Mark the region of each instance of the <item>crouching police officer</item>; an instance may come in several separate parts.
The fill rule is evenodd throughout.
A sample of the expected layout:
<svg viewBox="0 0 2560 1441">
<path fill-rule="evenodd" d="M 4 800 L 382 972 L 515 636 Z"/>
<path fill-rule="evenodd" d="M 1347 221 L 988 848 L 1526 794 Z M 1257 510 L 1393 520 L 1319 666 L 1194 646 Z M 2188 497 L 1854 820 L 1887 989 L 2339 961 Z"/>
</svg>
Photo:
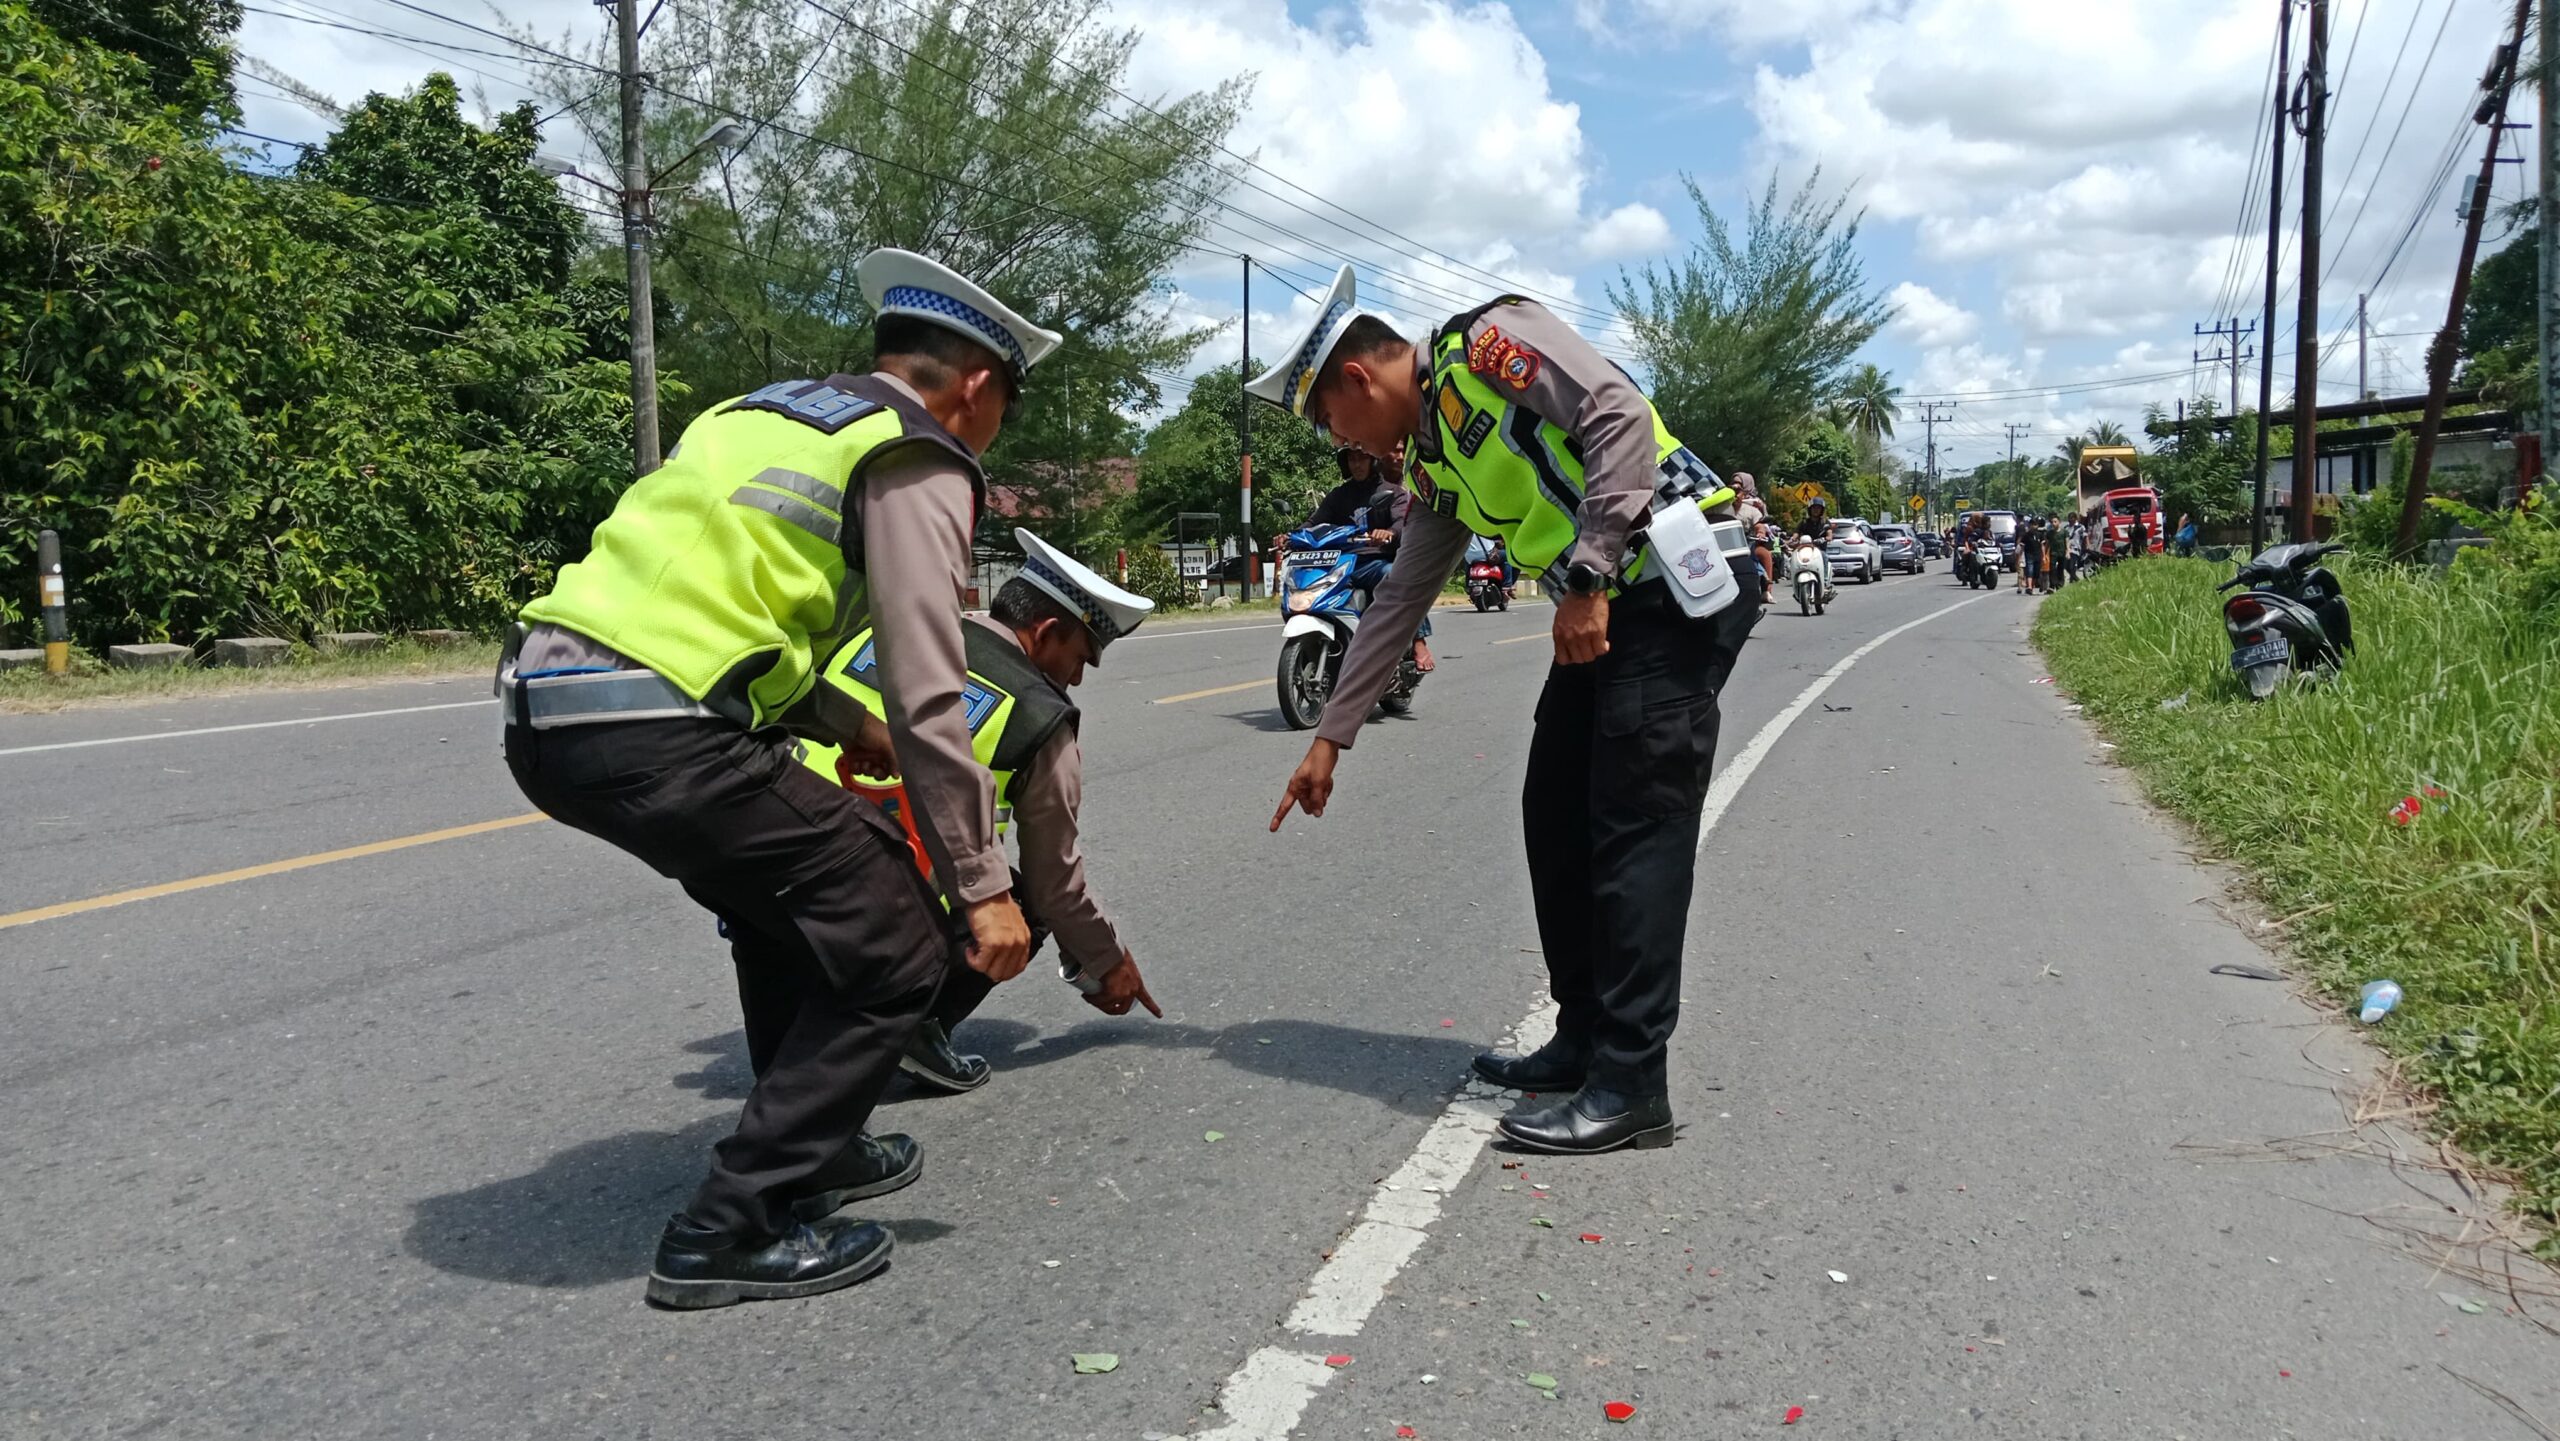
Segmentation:
<svg viewBox="0 0 2560 1441">
<path fill-rule="evenodd" d="M 1760 610 L 1737 601 L 1753 567 L 1729 487 L 1670 434 L 1647 398 L 1583 338 L 1534 302 L 1507 296 L 1446 321 L 1418 348 L 1358 305 L 1352 270 L 1345 265 L 1309 331 L 1247 390 L 1374 454 L 1404 446 L 1413 499 L 1402 548 L 1345 658 L 1332 703 L 1271 824 L 1275 831 L 1293 805 L 1321 816 L 1332 791 L 1334 769 L 1473 535 L 1500 537 L 1512 558 L 1555 592 L 1554 661 L 1538 706 L 1524 784 L 1523 819 L 1533 901 L 1559 1017 L 1555 1039 L 1528 1057 L 1480 1056 L 1474 1070 L 1498 1085 L 1562 1097 L 1504 1119 L 1504 1136 L 1527 1148 L 1566 1154 L 1671 1145 L 1675 1134 L 1666 1078 L 1701 815 L 1720 718 L 1717 697 Z"/>
<path fill-rule="evenodd" d="M 1078 830 L 1082 783 L 1079 712 L 1067 696 L 1112 641 L 1135 631 L 1155 603 L 1124 590 L 1026 530 L 1015 530 L 1026 559 L 1022 572 L 999 589 L 984 622 L 971 616 L 964 631 L 969 674 L 964 703 L 976 756 L 994 777 L 998 834 L 1017 833 L 1022 857 L 1012 888 L 1030 926 L 1032 953 L 1053 933 L 1061 951 L 1060 975 L 1097 1009 L 1118 1017 L 1137 1005 L 1162 1018 L 1132 954 L 1088 887 Z M 954 1049 L 949 1033 L 984 1002 L 995 982 L 974 968 L 953 966 L 927 1018 L 909 1041 L 900 1067 L 924 1084 L 955 1093 L 977 1089 L 991 1077 L 987 1060 Z M 929 878 L 933 869 L 891 757 L 815 744 L 804 755 L 811 768 L 878 803 L 906 826 L 917 867 Z M 825 680 L 872 714 L 885 716 L 875 640 L 867 630 L 848 639 L 825 671 Z M 762 944 L 752 933 L 731 927 L 733 947 Z M 750 1054 L 761 1067 L 765 1047 L 750 1033 Z"/>
<path fill-rule="evenodd" d="M 948 268 L 903 251 L 879 250 L 860 261 L 857 279 L 875 314 L 873 372 L 775 384 L 715 407 L 689 427 L 664 467 L 636 481 L 596 531 L 591 551 L 522 615 L 531 629 L 500 671 L 509 766 L 526 796 L 553 817 L 631 853 L 754 939 L 738 956 L 739 994 L 759 1073 L 733 1133 L 716 1146 L 709 1175 L 662 1233 L 647 1287 L 652 1302 L 687 1308 L 820 1293 L 862 1280 L 886 1264 L 894 1239 L 880 1226 L 833 1214 L 847 1200 L 896 1188 L 918 1174 L 912 1142 L 860 1134 L 947 967 L 953 934 L 890 818 L 794 761 L 791 731 L 901 755 L 924 839 L 971 938 L 967 963 L 995 982 L 1025 967 L 1029 939 L 996 838 L 993 781 L 972 754 L 960 603 L 985 481 L 978 459 L 1019 403 L 1028 370 L 1059 342 Z M 886 725 L 815 678 L 834 637 L 868 626 L 875 634 Z"/>
</svg>

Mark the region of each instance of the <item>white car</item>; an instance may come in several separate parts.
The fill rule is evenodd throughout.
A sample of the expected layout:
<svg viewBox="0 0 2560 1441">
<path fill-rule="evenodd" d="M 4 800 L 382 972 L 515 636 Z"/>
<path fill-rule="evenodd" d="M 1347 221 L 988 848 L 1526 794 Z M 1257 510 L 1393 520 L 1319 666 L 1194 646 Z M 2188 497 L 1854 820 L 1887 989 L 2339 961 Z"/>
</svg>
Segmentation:
<svg viewBox="0 0 2560 1441">
<path fill-rule="evenodd" d="M 1832 520 L 1826 550 L 1834 576 L 1840 580 L 1855 575 L 1863 584 L 1871 584 L 1880 579 L 1883 572 L 1882 546 L 1867 522 L 1850 519 Z"/>
</svg>

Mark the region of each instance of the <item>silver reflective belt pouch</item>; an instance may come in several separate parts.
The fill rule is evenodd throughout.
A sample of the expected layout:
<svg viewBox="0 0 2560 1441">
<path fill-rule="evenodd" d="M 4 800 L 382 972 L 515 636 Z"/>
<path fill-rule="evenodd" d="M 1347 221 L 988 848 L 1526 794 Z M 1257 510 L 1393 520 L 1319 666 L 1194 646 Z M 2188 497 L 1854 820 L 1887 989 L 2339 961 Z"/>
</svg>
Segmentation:
<svg viewBox="0 0 2560 1441">
<path fill-rule="evenodd" d="M 694 700 L 658 673 L 644 670 L 562 674 L 520 679 L 509 666 L 499 674 L 499 691 L 508 723 L 538 730 L 610 722 L 714 717 L 720 713 L 709 705 Z"/>
<path fill-rule="evenodd" d="M 1665 506 L 1650 517 L 1647 546 L 1652 564 L 1647 580 L 1659 577 L 1680 610 L 1691 619 L 1702 619 L 1720 613 L 1741 597 L 1741 587 L 1732 570 L 1730 558 L 1750 553 L 1747 533 L 1739 521 L 1709 522 L 1697 501 L 1686 499 Z"/>
</svg>

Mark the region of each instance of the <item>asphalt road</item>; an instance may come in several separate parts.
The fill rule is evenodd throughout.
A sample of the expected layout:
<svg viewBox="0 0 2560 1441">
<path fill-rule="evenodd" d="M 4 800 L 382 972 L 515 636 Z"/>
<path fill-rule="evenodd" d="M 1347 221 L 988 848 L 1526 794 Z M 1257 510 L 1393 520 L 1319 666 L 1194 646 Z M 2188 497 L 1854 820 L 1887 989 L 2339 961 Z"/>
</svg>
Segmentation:
<svg viewBox="0 0 2560 1441">
<path fill-rule="evenodd" d="M 1630 1434 L 1738 1436 L 1781 1426 L 1852 1437 L 2492 1437 L 2536 1434 L 2466 1378 L 2560 1425 L 2560 1343 L 2385 1227 L 2446 1221 L 2440 1178 L 2274 1140 L 2341 1142 L 2370 1053 L 2280 986 L 2208 973 L 2269 959 L 2208 904 L 2222 882 L 2192 863 L 2048 686 L 2023 636 L 2034 601 L 1957 591 L 1942 570 L 1849 591 L 1830 616 L 1765 618 L 1730 687 L 1673 1075 L 1684 1138 L 1673 1150 L 1512 1168 L 1482 1137 L 1504 1102 L 1461 1091 L 1467 1057 L 1537 1019 L 1543 997 L 1514 818 L 1546 613 L 1444 614 L 1416 716 L 1374 724 L 1344 765 L 1332 815 L 1263 831 L 1298 752 L 1270 695 L 1276 628 L 1209 625 L 1134 637 L 1086 684 L 1087 820 L 1095 875 L 1169 1018 L 1100 1019 L 1035 968 L 961 1034 L 998 1076 L 969 1097 L 898 1095 L 879 1121 L 924 1142 L 924 1179 L 869 1209 L 900 1236 L 889 1272 L 837 1296 L 680 1316 L 644 1307 L 638 1277 L 747 1083 L 726 960 L 706 918 L 636 862 L 543 821 L 281 869 L 319 854 L 523 816 L 475 681 L 205 699 L 0 720 L 0 775 L 20 842 L 0 902 L 0 1435 L 36 1437 L 726 1437 L 1563 1436 L 1604 1431 L 1603 1402 L 1634 1403 Z M 27 912 L 237 870 L 234 880 L 34 921 Z M 1115 1352 L 1117 1372 L 1072 1376 L 1070 1353 Z"/>
</svg>

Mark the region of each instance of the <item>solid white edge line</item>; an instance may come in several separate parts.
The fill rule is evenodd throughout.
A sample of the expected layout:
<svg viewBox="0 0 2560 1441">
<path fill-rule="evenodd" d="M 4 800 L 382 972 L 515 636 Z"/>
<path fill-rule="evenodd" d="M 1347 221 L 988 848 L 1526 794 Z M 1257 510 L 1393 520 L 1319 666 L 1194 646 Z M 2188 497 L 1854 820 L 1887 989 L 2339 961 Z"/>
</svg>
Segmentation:
<svg viewBox="0 0 2560 1441">
<path fill-rule="evenodd" d="M 1424 1244 L 1447 1196 L 1467 1177 L 1504 1111 L 1506 1092 L 1472 1079 L 1439 1115 L 1403 1165 L 1375 1189 L 1361 1221 L 1339 1242 L 1283 1323 L 1299 1336 L 1355 1337 L 1401 1271 Z M 1255 1351 L 1219 1386 L 1216 1405 L 1226 1420 L 1199 1436 L 1205 1441 L 1284 1441 L 1333 1372 L 1321 1355 L 1268 1345 Z M 1743 786 L 1789 728 L 1856 664 L 1894 639 L 1986 596 L 1974 596 L 1899 625 L 1865 642 L 1821 674 L 1757 732 L 1712 783 L 1702 812 L 1700 850 Z M 1534 1049 L 1552 1035 L 1557 1006 L 1546 998 L 1504 1040 L 1521 1051 Z"/>
<path fill-rule="evenodd" d="M 491 705 L 495 703 L 494 696 L 468 701 L 441 703 L 354 713 L 347 713 L 73 741 L 0 749 L 0 757 L 91 747 L 174 739 L 294 726 L 302 726 Z"/>
</svg>

